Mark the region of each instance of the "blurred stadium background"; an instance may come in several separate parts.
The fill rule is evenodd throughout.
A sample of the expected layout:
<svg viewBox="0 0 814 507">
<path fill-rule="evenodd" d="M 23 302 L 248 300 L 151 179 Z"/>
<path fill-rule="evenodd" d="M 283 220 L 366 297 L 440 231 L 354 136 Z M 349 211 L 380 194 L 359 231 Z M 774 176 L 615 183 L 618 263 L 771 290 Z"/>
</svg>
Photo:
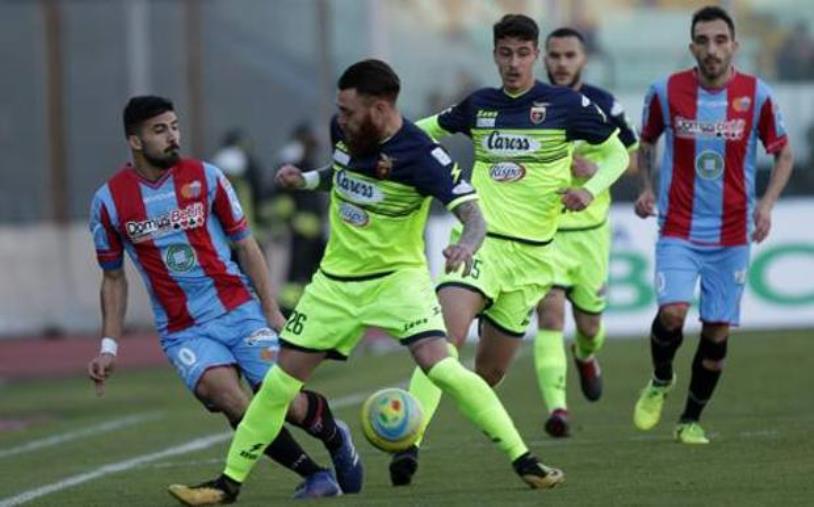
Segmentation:
<svg viewBox="0 0 814 507">
<path fill-rule="evenodd" d="M 98 345 L 98 272 L 86 223 L 91 195 L 129 157 L 121 128 L 121 110 L 129 95 L 153 93 L 173 98 L 182 121 L 182 150 L 191 157 L 214 158 L 226 134 L 238 128 L 249 141 L 259 177 L 249 183 L 260 186 L 259 215 L 272 217 L 256 227 L 267 248 L 278 285 L 284 287 L 293 228 L 280 228 L 275 218 L 291 219 L 291 204 L 267 189 L 277 163 L 284 159 L 297 130 L 310 125 L 318 138 L 317 163 L 329 160 L 325 124 L 332 113 L 336 75 L 351 62 L 373 55 L 391 62 L 404 81 L 400 107 L 413 120 L 448 106 L 476 87 L 499 83 L 491 58 L 491 25 L 505 12 L 524 12 L 539 21 L 543 34 L 563 24 L 580 28 L 589 40 L 590 61 L 585 79 L 613 91 L 638 126 L 643 94 L 651 81 L 693 63 L 688 52 L 690 14 L 706 2 L 669 0 L 0 0 L 0 265 L 5 266 L 0 275 L 0 460 L 0 505 L 16 505 L 40 496 L 12 497 L 22 491 L 134 455 L 119 451 L 112 439 L 99 445 L 111 455 L 107 461 L 86 449 L 48 455 L 54 467 L 45 474 L 31 457 L 30 470 L 43 480 L 16 480 L 13 456 L 25 456 L 56 430 L 64 435 L 134 411 L 132 399 L 158 410 L 121 424 L 140 426 L 165 417 L 152 441 L 139 431 L 141 453 L 184 442 L 184 431 L 158 438 L 167 426 L 194 427 L 204 416 L 166 366 L 159 372 L 137 376 L 97 413 L 85 380 L 78 379 Z M 763 338 L 785 337 L 787 360 L 808 356 L 804 342 L 814 327 L 814 144 L 814 15 L 810 0 L 731 0 L 718 2 L 734 15 L 741 47 L 736 67 L 768 80 L 779 101 L 796 156 L 795 173 L 774 216 L 774 230 L 767 243 L 754 248 L 742 327 L 761 331 L 746 349 L 756 363 L 773 354 Z M 636 194 L 635 177 L 628 176 L 615 186 L 615 228 L 608 330 L 614 336 L 640 336 L 648 327 L 656 305 L 651 286 L 655 224 L 633 218 L 631 200 Z M 128 334 L 120 363 L 124 367 L 164 365 L 152 330 L 152 317 L 141 280 L 131 271 Z M 608 347 L 612 362 L 605 367 L 630 376 L 619 383 L 621 403 L 591 443 L 614 441 L 619 427 L 629 427 L 629 403 L 646 371 L 645 348 L 621 343 Z M 750 435 L 765 454 L 777 446 L 793 454 L 788 471 L 812 470 L 810 442 L 796 448 L 814 416 L 810 398 L 781 443 L 772 433 L 754 434 L 759 418 L 734 422 L 729 434 Z M 788 391 L 812 381 L 802 364 L 798 375 L 774 386 L 775 394 L 754 383 L 755 391 L 771 405 L 758 406 L 742 395 L 734 399 L 733 413 L 783 413 L 784 407 L 801 402 Z M 428 232 L 428 253 L 434 270 L 451 218 L 434 214 Z M 361 382 L 331 383 L 343 376 L 331 368 L 316 382 L 332 394 L 358 394 Z M 524 399 L 508 398 L 509 408 L 537 403 L 529 366 L 513 382 L 527 391 Z M 697 503 L 705 499 L 735 502 L 719 485 L 699 478 Z M 407 378 L 409 368 L 384 378 L 361 365 L 354 371 L 368 381 L 395 382 Z M 465 141 L 453 139 L 448 146 L 466 168 L 472 159 Z M 4 384 L 2 380 L 77 375 L 60 386 L 38 381 Z M 200 461 L 188 478 L 192 479 L 223 456 L 219 446 Z M 100 490 L 87 486 L 85 495 L 59 505 L 94 505 Z M 719 470 L 734 462 L 751 462 L 756 457 L 740 451 L 722 457 Z M 133 491 L 123 505 L 155 504 L 158 500 Z M 785 363 L 768 363 L 759 375 L 784 377 Z M 568 461 L 596 463 L 591 450 L 583 446 Z M 761 192 L 772 160 L 761 155 L 758 183 Z M 771 502 L 778 499 L 734 487 L 747 500 Z M 124 480 L 104 483 L 102 495 L 129 487 Z M 164 480 L 162 468 L 147 472 L 150 489 Z M 539 432 L 537 411 L 517 423 Z M 653 496 L 618 497 L 620 503 L 649 503 Z M 211 417 L 199 433 L 226 429 Z M 747 363 L 733 377 L 753 380 Z M 463 504 L 483 500 L 483 496 L 455 496 Z M 677 457 L 673 465 L 701 474 Z M 482 450 L 455 458 L 478 460 Z M 619 449 L 602 447 L 599 454 L 612 456 Z M 610 477 L 598 489 L 619 487 Z M 585 501 L 566 492 L 563 501 Z M 680 494 L 666 503 L 685 504 Z M 637 448 L 648 444 L 627 435 Z M 525 500 L 499 496 L 494 502 Z M 597 492 L 588 503 L 605 501 Z M 789 335 L 778 328 L 802 330 Z M 403 492 L 397 501 L 412 502 Z"/>
<path fill-rule="evenodd" d="M 0 63 L 3 69 L 0 108 L 0 261 L 5 267 L 0 286 L 0 338 L 32 334 L 93 333 L 98 325 L 97 272 L 85 223 L 92 192 L 128 158 L 119 120 L 124 101 L 133 94 L 156 93 L 174 98 L 182 121 L 184 150 L 189 156 L 211 159 L 226 132 L 239 127 L 251 142 L 261 178 L 253 183 L 266 187 L 294 128 L 309 124 L 322 142 L 317 157 L 320 163 L 328 159 L 325 124 L 333 109 L 335 77 L 346 65 L 374 55 L 392 63 L 403 79 L 402 108 L 408 117 L 417 118 L 445 107 L 473 88 L 498 83 L 491 57 L 491 24 L 505 12 L 525 12 L 539 21 L 543 33 L 564 24 L 578 27 L 586 34 L 591 52 L 586 79 L 614 91 L 637 125 L 646 86 L 656 78 L 693 63 L 687 49 L 690 13 L 702 2 L 671 0 L 176 0 L 0 0 Z M 774 86 L 796 154 L 796 170 L 778 212 L 768 260 L 752 272 L 746 324 L 806 326 L 814 322 L 814 278 L 793 275 L 814 270 L 814 240 L 802 222 L 811 214 L 814 191 L 814 37 L 814 11 L 807 0 L 735 0 L 721 3 L 735 15 L 741 47 L 737 67 L 758 74 Z M 617 235 L 611 315 L 639 326 L 652 310 L 651 255 L 654 223 L 633 221 L 627 201 L 635 195 L 635 178 L 627 177 L 615 187 Z M 288 238 L 270 220 L 256 228 L 267 239 L 277 280 L 284 278 Z M 135 328 L 150 329 L 152 319 L 141 283 L 133 283 L 128 323 Z M 466 167 L 471 159 L 464 140 L 453 140 L 449 146 Z M 437 254 L 444 232 L 431 236 L 430 254 Z M 766 181 L 770 159 L 762 156 L 759 186 Z M 611 332 L 636 332 L 610 324 Z"/>
</svg>

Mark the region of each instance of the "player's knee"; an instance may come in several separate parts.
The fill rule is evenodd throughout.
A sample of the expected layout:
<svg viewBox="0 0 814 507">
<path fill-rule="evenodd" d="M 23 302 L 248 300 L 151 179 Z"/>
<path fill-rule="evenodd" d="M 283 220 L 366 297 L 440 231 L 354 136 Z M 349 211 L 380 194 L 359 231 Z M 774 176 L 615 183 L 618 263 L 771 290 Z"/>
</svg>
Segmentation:
<svg viewBox="0 0 814 507">
<path fill-rule="evenodd" d="M 546 308 L 541 305 L 538 309 L 538 324 L 541 329 L 560 331 L 564 328 L 564 315 L 561 308 Z"/>
<path fill-rule="evenodd" d="M 671 329 L 666 327 L 659 313 L 654 319 L 651 328 L 651 336 L 654 341 L 662 346 L 671 346 L 677 349 L 681 344 L 683 340 L 683 334 L 681 326 Z"/>
<path fill-rule="evenodd" d="M 554 330 L 563 330 L 565 318 L 564 311 L 564 298 L 561 290 L 553 289 L 537 304 L 538 325 L 541 329 Z"/>
<path fill-rule="evenodd" d="M 663 326 L 670 331 L 674 331 L 682 329 L 686 318 L 688 308 L 687 305 L 682 303 L 683 304 L 673 304 L 667 305 L 661 308 L 658 315 L 658 318 Z"/>
<path fill-rule="evenodd" d="M 304 391 L 300 391 L 292 402 L 290 403 L 286 417 L 286 420 L 293 423 L 300 423 L 305 420 L 309 409 L 310 400 L 308 394 Z"/>
<path fill-rule="evenodd" d="M 448 334 L 447 339 L 458 349 L 460 349 L 466 341 L 468 336 L 469 330 L 469 326 L 464 326 L 450 326 L 448 329 Z"/>
<path fill-rule="evenodd" d="M 202 382 L 197 386 L 195 394 L 210 411 L 224 413 L 230 420 L 242 418 L 248 405 L 248 398 L 245 392 L 242 391 L 239 386 L 222 385 L 218 386 Z"/>
<path fill-rule="evenodd" d="M 583 336 L 590 340 L 593 340 L 599 332 L 601 327 L 601 320 L 598 315 L 592 316 L 585 318 L 577 319 L 576 324 L 578 332 Z"/>
<path fill-rule="evenodd" d="M 496 387 L 503 379 L 506 373 L 505 369 L 493 366 L 476 366 L 476 373 L 485 380 L 490 387 Z"/>
<path fill-rule="evenodd" d="M 727 347 L 728 341 L 726 338 L 722 339 L 713 339 L 702 334 L 699 344 L 698 352 L 697 356 L 702 366 L 706 369 L 712 371 L 722 371 L 727 353 Z"/>
</svg>

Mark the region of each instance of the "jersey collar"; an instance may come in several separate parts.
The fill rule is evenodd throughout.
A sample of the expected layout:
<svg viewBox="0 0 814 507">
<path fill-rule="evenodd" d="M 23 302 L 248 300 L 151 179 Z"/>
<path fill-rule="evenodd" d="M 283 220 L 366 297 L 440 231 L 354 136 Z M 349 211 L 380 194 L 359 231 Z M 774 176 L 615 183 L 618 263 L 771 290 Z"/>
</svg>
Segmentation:
<svg viewBox="0 0 814 507">
<path fill-rule="evenodd" d="M 538 85 L 539 81 L 535 80 L 530 88 L 522 92 L 514 94 L 509 92 L 502 87 L 501 88 L 502 93 L 512 99 L 517 99 L 525 95 L 535 88 Z"/>
</svg>

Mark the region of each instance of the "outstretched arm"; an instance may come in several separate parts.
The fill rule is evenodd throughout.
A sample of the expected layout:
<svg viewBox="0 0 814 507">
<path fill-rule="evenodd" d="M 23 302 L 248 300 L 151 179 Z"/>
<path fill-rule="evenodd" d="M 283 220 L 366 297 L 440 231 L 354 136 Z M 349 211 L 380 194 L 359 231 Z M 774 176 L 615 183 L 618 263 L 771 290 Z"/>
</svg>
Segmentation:
<svg viewBox="0 0 814 507">
<path fill-rule="evenodd" d="M 313 171 L 303 172 L 297 167 L 289 164 L 285 164 L 279 169 L 275 177 L 276 184 L 282 188 L 290 190 L 312 190 L 329 191 L 332 186 L 333 169 L 331 165 L 327 165 L 319 168 Z"/>
<path fill-rule="evenodd" d="M 468 275 L 472 267 L 473 255 L 481 246 L 486 234 L 486 224 L 476 200 L 467 200 L 451 210 L 463 225 L 463 231 L 457 243 L 449 246 L 443 251 L 446 261 L 445 269 L 447 273 L 455 271 L 463 264 L 464 266 L 463 275 Z"/>
<path fill-rule="evenodd" d="M 440 126 L 438 119 L 439 115 L 436 114 L 419 120 L 415 122 L 416 125 L 432 138 L 437 141 L 451 134 Z"/>
</svg>

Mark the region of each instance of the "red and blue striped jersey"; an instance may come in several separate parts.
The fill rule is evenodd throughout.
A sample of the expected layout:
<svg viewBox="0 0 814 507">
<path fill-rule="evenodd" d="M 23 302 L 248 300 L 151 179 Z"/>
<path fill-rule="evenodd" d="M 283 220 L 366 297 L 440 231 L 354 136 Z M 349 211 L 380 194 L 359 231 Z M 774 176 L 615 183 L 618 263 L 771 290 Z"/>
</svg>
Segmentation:
<svg viewBox="0 0 814 507">
<path fill-rule="evenodd" d="M 230 258 L 229 240 L 238 240 L 250 234 L 246 219 L 232 187 L 217 167 L 197 160 L 183 159 L 154 183 L 142 178 L 130 164 L 126 165 L 96 192 L 91 205 L 90 228 L 101 268 L 110 270 L 122 268 L 124 249 L 142 276 L 151 299 L 157 328 L 160 333 L 175 332 L 217 317 L 252 299 L 247 278 Z"/>
<path fill-rule="evenodd" d="M 665 147 L 661 164 L 658 197 L 660 235 L 681 238 L 700 244 L 727 246 L 747 244 L 753 226 L 752 215 L 755 204 L 755 179 L 757 140 L 759 139 L 768 153 L 776 153 L 787 144 L 787 137 L 779 110 L 769 87 L 755 76 L 736 72 L 726 85 L 719 89 L 707 89 L 701 86 L 695 68 L 673 74 L 653 84 L 648 91 L 644 104 L 641 139 L 653 144 L 665 132 Z"/>
</svg>

